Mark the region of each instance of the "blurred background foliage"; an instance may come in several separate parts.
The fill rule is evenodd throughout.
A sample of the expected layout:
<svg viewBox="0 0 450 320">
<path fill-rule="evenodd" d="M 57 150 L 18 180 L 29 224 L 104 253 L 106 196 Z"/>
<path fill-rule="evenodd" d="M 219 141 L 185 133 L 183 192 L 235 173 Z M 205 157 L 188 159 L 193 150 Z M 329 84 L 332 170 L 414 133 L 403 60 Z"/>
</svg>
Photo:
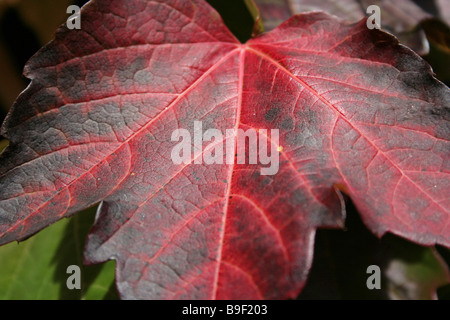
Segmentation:
<svg viewBox="0 0 450 320">
<path fill-rule="evenodd" d="M 422 247 L 391 235 L 378 239 L 370 233 L 361 221 L 351 201 L 347 198 L 347 221 L 345 230 L 318 230 L 316 237 L 315 255 L 310 277 L 298 299 L 450 299 L 449 270 L 450 250 L 440 247 Z M 95 208 L 90 208 L 68 219 L 64 219 L 20 243 L 11 243 L 0 248 L 0 299 L 118 299 L 114 282 L 114 262 L 91 266 L 83 266 L 83 252 L 85 240 L 95 217 Z M 65 11 L 70 4 L 82 6 L 87 0 L 0 0 L 0 121 L 1 123 L 20 92 L 26 88 L 29 81 L 22 76 L 22 69 L 29 58 L 52 38 L 55 31 L 69 16 Z M 409 42 L 430 63 L 439 79 L 450 85 L 450 31 L 448 23 L 450 16 L 450 0 L 401 0 L 399 5 L 396 1 L 397 11 L 388 6 L 381 0 L 376 0 L 382 10 L 382 20 L 398 22 L 394 25 L 388 25 L 386 29 Z M 313 6 L 321 5 L 325 10 L 349 20 L 359 19 L 364 16 L 364 0 L 343 0 L 337 8 L 334 0 L 208 0 L 217 9 L 232 32 L 244 43 L 251 36 L 273 28 L 293 14 L 318 9 Z M 369 265 L 378 265 L 382 271 L 382 290 L 368 290 L 365 283 L 369 275 L 366 271 Z M 67 290 L 66 282 L 69 275 L 65 272 L 70 265 L 81 266 L 82 290 Z M 0 139 L 0 151 L 7 146 L 8 141 Z M 402 10 L 413 14 L 402 15 Z"/>
</svg>

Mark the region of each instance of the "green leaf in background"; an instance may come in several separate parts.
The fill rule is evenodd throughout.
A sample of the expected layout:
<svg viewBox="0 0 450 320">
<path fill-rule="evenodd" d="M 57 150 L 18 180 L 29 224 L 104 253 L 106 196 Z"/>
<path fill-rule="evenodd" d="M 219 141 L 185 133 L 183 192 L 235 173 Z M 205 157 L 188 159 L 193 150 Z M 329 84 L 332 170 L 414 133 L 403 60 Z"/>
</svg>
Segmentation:
<svg viewBox="0 0 450 320">
<path fill-rule="evenodd" d="M 349 203 L 347 210 L 346 231 L 338 230 L 321 230 L 317 231 L 313 265 L 308 282 L 298 299 L 391 299 L 414 300 L 428 300 L 437 298 L 436 289 L 443 287 L 442 294 L 447 297 L 448 287 L 450 280 L 448 267 L 434 247 L 422 247 L 390 234 L 386 235 L 380 240 L 368 231 L 360 219 L 353 205 Z M 366 283 L 367 279 L 372 275 L 366 272 L 369 265 L 376 265 L 380 267 L 381 273 L 381 289 L 368 290 Z"/>
<path fill-rule="evenodd" d="M 450 300 L 450 283 L 446 285 L 439 288 L 438 289 L 438 298 L 441 300 Z M 450 266 L 450 250 L 444 247 L 438 246 L 436 246 L 437 251 L 444 260 L 446 262 L 447 266 Z"/>
<path fill-rule="evenodd" d="M 261 15 L 259 9 L 254 0 L 244 0 L 244 2 L 253 19 L 254 23 L 253 29 L 252 32 L 252 37 L 255 37 L 263 33 L 264 33 L 265 29 L 262 20 Z"/>
<path fill-rule="evenodd" d="M 387 293 L 390 299 L 401 299 L 428 300 L 437 298 L 436 291 L 439 287 L 449 283 L 449 278 L 448 271 L 442 259 L 437 253 L 434 248 L 419 247 L 411 243 L 389 235 L 381 244 L 386 247 L 387 253 L 382 265 L 386 265 L 385 275 L 387 286 Z"/>
<path fill-rule="evenodd" d="M 9 145 L 9 141 L 4 139 L 2 140 L 0 140 L 0 152 L 4 149 Z"/>
<path fill-rule="evenodd" d="M 40 299 L 46 300 L 61 299 L 82 299 L 117 299 L 114 281 L 114 269 L 115 265 L 113 261 L 101 265 L 89 266 L 83 266 L 82 260 L 85 238 L 94 220 L 95 210 L 91 208 L 69 219 L 62 220 L 25 241 L 18 244 L 12 243 L 0 248 L 0 300 L 23 299 L 29 300 Z M 69 290 L 66 285 L 67 278 L 71 275 L 66 273 L 69 265 L 78 265 L 81 269 L 81 290 Z"/>
</svg>

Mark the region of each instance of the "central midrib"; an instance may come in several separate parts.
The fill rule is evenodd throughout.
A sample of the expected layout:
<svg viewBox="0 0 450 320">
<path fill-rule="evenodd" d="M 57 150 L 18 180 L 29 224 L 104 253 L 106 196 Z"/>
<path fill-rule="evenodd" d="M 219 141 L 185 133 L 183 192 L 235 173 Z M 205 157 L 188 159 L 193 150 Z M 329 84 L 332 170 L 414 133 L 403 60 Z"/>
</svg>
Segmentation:
<svg viewBox="0 0 450 320">
<path fill-rule="evenodd" d="M 287 69 L 278 62 L 268 55 L 254 48 L 248 47 L 248 50 L 259 56 L 287 74 L 293 79 L 300 83 L 303 87 L 320 100 L 337 114 L 339 118 L 343 119 L 346 122 L 362 137 L 372 145 L 375 150 L 391 163 L 393 167 L 397 169 L 400 174 L 408 180 L 415 186 L 427 197 L 435 204 L 441 208 L 443 212 L 448 212 L 437 202 L 424 190 L 416 183 L 392 160 L 376 145 L 364 134 L 348 120 L 344 114 L 339 110 L 330 102 L 321 95 L 304 81 L 302 80 Z M 345 177 L 341 173 L 341 178 L 346 181 Z M 350 184 L 348 187 L 351 188 Z"/>
<path fill-rule="evenodd" d="M 218 252 L 218 258 L 216 262 L 216 271 L 214 280 L 213 285 L 212 300 L 216 300 L 217 297 L 218 285 L 220 270 L 223 258 L 223 245 L 225 234 L 226 225 L 229 202 L 231 191 L 233 172 L 234 172 L 235 160 L 229 167 L 227 183 L 228 183 L 227 190 L 225 196 L 225 204 L 223 213 L 222 224 L 222 229 L 220 237 L 219 247 Z M 246 51 L 244 46 L 241 46 L 240 53 L 239 63 L 238 100 L 237 104 L 235 128 L 234 127 L 235 135 L 235 148 L 237 148 L 237 131 L 240 125 L 240 119 L 242 107 L 242 98 L 244 77 L 245 59 L 245 53 Z"/>
</svg>

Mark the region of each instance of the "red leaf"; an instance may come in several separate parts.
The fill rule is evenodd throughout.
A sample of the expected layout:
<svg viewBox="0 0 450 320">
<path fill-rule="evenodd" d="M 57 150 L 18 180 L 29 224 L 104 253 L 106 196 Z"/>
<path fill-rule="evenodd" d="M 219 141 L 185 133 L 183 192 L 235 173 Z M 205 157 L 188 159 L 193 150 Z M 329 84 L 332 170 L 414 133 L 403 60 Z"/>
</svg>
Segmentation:
<svg viewBox="0 0 450 320">
<path fill-rule="evenodd" d="M 0 157 L 0 243 L 25 238 L 63 217 L 102 201 L 85 253 L 86 262 L 95 263 L 111 259 L 117 260 L 117 284 L 122 298 L 186 298 L 206 299 L 295 297 L 304 285 L 311 263 L 315 230 L 320 227 L 338 227 L 343 225 L 344 215 L 338 188 L 349 194 L 369 228 L 379 236 L 391 232 L 424 245 L 441 244 L 450 247 L 449 204 L 449 89 L 433 78 L 428 64 L 385 32 L 367 29 L 364 21 L 351 26 L 321 12 L 295 16 L 277 29 L 241 45 L 223 24 L 218 14 L 205 1 L 93 0 L 82 9 L 82 29 L 69 31 L 64 26 L 58 30 L 55 40 L 39 51 L 26 66 L 25 75 L 33 81 L 18 99 L 3 126 L 3 133 L 12 143 Z M 203 129 L 234 130 L 225 142 L 236 139 L 236 128 L 280 129 L 279 170 L 275 175 L 261 175 L 262 164 L 174 164 L 170 155 L 177 142 L 170 139 L 175 129 L 186 128 L 194 135 L 194 122 L 202 120 Z"/>
</svg>

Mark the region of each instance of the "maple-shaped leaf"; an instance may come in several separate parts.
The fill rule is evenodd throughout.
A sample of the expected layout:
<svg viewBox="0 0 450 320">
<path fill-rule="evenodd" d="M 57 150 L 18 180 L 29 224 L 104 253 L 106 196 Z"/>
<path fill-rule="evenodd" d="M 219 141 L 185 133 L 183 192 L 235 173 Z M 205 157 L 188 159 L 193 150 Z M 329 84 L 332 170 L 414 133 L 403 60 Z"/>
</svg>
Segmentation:
<svg viewBox="0 0 450 320">
<path fill-rule="evenodd" d="M 20 95 L 3 125 L 3 135 L 12 142 L 0 158 L 0 243 L 23 239 L 58 220 L 101 201 L 84 253 L 87 264 L 116 259 L 116 282 L 122 299 L 177 299 L 284 298 L 295 297 L 303 287 L 311 265 L 315 230 L 321 227 L 342 227 L 345 213 L 339 189 L 351 196 L 367 226 L 379 237 L 388 231 L 423 245 L 441 244 L 450 248 L 449 112 L 450 90 L 434 78 L 428 64 L 392 36 L 375 29 L 369 31 L 364 20 L 353 25 L 321 12 L 296 15 L 274 30 L 242 44 L 228 31 L 217 12 L 202 0 L 93 0 L 81 9 L 81 30 L 58 29 L 54 40 L 38 52 L 25 66 L 25 75 L 32 80 L 30 86 Z M 238 147 L 238 131 L 253 129 L 266 140 L 267 153 L 279 157 L 279 167 L 269 175 L 261 154 L 258 163 L 236 163 L 242 152 Z M 179 147 L 177 129 L 194 136 L 214 128 L 225 135 L 204 140 L 202 147 L 194 143 L 194 152 L 186 163 L 173 161 L 173 152 Z M 218 156 L 221 144 L 226 161 L 207 164 L 201 156 Z"/>
</svg>

